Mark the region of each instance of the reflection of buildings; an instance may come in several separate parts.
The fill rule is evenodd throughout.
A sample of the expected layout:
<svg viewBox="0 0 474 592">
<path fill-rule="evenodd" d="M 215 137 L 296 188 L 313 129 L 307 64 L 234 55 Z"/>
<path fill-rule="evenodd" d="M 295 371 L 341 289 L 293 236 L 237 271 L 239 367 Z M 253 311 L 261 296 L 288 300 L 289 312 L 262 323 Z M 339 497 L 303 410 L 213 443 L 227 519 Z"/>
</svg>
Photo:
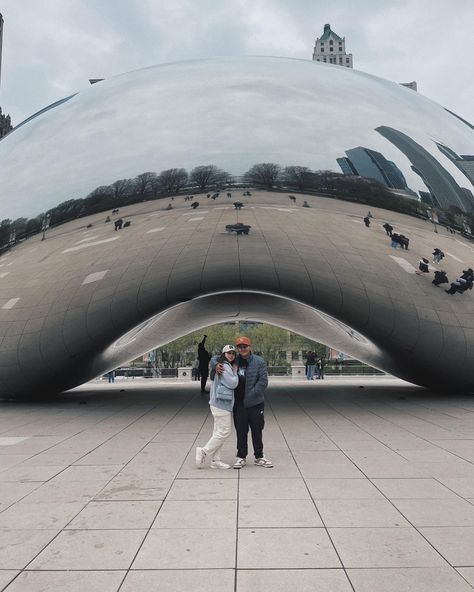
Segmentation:
<svg viewBox="0 0 474 592">
<path fill-rule="evenodd" d="M 453 150 L 446 146 L 442 144 L 436 143 L 438 148 L 447 158 L 453 162 L 458 169 L 468 178 L 470 182 L 474 185 L 474 155 L 457 155 Z"/>
<path fill-rule="evenodd" d="M 395 163 L 386 159 L 380 152 L 359 146 L 359 147 L 347 150 L 345 153 L 348 157 L 338 158 L 337 161 L 342 170 L 345 175 L 356 175 L 375 179 L 389 188 L 398 189 L 408 193 L 413 196 L 416 194 L 408 188 L 405 178 L 400 170 Z"/>
<path fill-rule="evenodd" d="M 406 87 L 412 90 L 417 91 L 417 82 L 415 81 L 411 81 L 413 82 L 404 83 L 400 83 L 401 85 Z"/>
<path fill-rule="evenodd" d="M 1 73 L 2 55 L 3 35 L 3 28 L 4 20 L 2 15 L 0 12 L 0 83 L 1 81 Z"/>
<path fill-rule="evenodd" d="M 421 177 L 431 193 L 435 203 L 438 203 L 441 208 L 447 209 L 451 206 L 456 206 L 462 210 L 467 211 L 474 211 L 474 197 L 471 191 L 467 189 L 461 188 L 452 176 L 426 149 L 402 132 L 393 128 L 386 126 L 381 126 L 375 129 L 379 133 L 399 149 L 409 159 L 412 164 L 412 169 Z"/>
<path fill-rule="evenodd" d="M 345 38 L 341 38 L 331 30 L 330 24 L 325 24 L 323 35 L 315 40 L 315 45 L 312 60 L 353 68 L 353 63 L 352 54 L 347 54 L 345 50 Z"/>
</svg>

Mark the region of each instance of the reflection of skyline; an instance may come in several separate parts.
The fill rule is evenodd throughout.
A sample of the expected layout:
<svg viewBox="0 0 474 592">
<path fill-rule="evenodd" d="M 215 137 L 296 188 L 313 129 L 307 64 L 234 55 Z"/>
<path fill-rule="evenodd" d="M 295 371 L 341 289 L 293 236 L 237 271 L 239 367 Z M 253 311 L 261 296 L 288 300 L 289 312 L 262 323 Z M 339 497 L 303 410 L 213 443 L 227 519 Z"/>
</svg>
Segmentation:
<svg viewBox="0 0 474 592">
<path fill-rule="evenodd" d="M 416 195 L 413 191 L 408 188 L 405 177 L 402 172 L 393 161 L 387 160 L 380 152 L 364 147 L 360 146 L 345 151 L 346 157 L 336 159 L 342 171 L 346 175 L 354 175 L 375 179 L 389 188 L 398 189 Z"/>
<path fill-rule="evenodd" d="M 423 180 L 425 184 L 429 189 L 434 199 L 440 207 L 448 209 L 451 206 L 456 206 L 462 210 L 467 211 L 474 211 L 474 197 L 471 191 L 468 189 L 460 187 L 451 174 L 424 148 L 407 135 L 399 130 L 386 126 L 378 126 L 375 130 L 388 140 L 400 150 L 409 159 L 412 164 L 412 170 L 418 174 Z"/>
<path fill-rule="evenodd" d="M 474 155 L 459 155 L 455 153 L 452 149 L 440 143 L 436 143 L 437 147 L 468 179 L 473 186 L 474 184 Z"/>
</svg>

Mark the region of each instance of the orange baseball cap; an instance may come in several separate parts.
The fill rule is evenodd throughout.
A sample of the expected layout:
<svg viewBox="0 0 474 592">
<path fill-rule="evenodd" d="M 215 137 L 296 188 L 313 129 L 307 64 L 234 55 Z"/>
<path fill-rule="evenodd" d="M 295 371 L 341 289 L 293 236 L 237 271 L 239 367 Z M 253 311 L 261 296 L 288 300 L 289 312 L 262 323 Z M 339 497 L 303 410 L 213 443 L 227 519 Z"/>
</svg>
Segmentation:
<svg viewBox="0 0 474 592">
<path fill-rule="evenodd" d="M 251 346 L 251 343 L 248 337 L 242 336 L 243 337 L 238 337 L 236 340 L 236 346 L 240 345 L 241 344 Z"/>
</svg>

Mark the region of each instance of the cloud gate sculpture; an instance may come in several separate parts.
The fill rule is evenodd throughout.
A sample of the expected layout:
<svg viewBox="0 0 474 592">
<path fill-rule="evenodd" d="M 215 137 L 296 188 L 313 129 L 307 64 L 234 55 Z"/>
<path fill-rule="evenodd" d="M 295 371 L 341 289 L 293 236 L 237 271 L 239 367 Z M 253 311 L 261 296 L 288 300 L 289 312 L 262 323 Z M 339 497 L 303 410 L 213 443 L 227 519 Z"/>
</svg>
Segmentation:
<svg viewBox="0 0 474 592">
<path fill-rule="evenodd" d="M 332 346 L 370 364 L 421 386 L 474 390 L 474 307 L 471 290 L 449 294 L 432 283 L 435 269 L 443 269 L 451 282 L 474 264 L 474 242 L 426 218 L 427 208 L 471 214 L 474 209 L 473 185 L 474 133 L 470 125 L 440 106 L 404 87 L 357 71 L 307 61 L 276 58 L 224 58 L 162 65 L 125 74 L 99 83 L 32 116 L 0 142 L 0 396 L 15 398 L 56 392 L 78 385 L 156 347 L 209 324 L 240 318 L 268 322 Z M 382 225 L 409 239 L 409 244 L 393 243 Z M 248 235 L 226 231 L 226 226 L 240 223 L 251 227 Z M 431 263 L 434 247 L 446 254 L 441 264 Z M 428 273 L 415 274 L 422 257 L 429 259 Z"/>
</svg>

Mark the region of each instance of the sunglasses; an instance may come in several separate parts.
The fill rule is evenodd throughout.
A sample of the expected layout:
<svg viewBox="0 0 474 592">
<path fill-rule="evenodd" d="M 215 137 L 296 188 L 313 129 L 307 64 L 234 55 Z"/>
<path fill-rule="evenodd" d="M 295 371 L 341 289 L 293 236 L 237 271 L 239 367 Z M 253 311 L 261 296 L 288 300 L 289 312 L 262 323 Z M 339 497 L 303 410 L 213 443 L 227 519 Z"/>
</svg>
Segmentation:
<svg viewBox="0 0 474 592">
<path fill-rule="evenodd" d="M 241 344 L 236 347 L 239 349 L 246 349 L 250 347 L 249 345 L 247 345 Z"/>
</svg>

